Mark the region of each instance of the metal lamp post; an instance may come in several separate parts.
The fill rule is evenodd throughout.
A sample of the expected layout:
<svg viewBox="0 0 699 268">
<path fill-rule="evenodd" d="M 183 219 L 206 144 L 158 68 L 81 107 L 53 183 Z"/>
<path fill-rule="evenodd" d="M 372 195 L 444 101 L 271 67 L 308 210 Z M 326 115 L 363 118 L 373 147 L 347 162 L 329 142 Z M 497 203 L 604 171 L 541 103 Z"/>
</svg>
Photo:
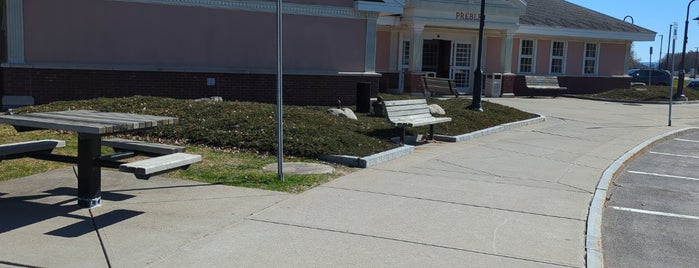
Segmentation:
<svg viewBox="0 0 699 268">
<path fill-rule="evenodd" d="M 665 70 L 669 70 L 670 68 L 669 63 L 670 65 L 670 46 L 671 38 L 670 38 L 672 35 L 672 30 L 673 24 L 670 24 L 670 28 L 668 36 L 668 49 L 666 57 L 666 61 Z M 673 53 L 673 58 L 674 56 L 674 51 Z"/>
<path fill-rule="evenodd" d="M 282 110 L 283 102 L 283 88 L 282 83 L 283 79 L 282 64 L 282 24 L 282 0 L 278 0 L 277 3 L 276 17 L 277 21 L 277 142 L 278 146 L 277 151 L 277 168 L 279 180 L 284 181 L 283 166 L 283 108 Z"/>
<path fill-rule="evenodd" d="M 482 84 L 483 74 L 481 68 L 482 54 L 484 27 L 485 16 L 484 12 L 485 6 L 485 0 L 481 0 L 480 13 L 479 34 L 478 45 L 477 60 L 477 64 L 476 68 L 474 72 L 473 97 L 472 104 L 467 108 L 474 110 L 483 111 L 481 100 L 482 90 Z"/>
<path fill-rule="evenodd" d="M 663 45 L 663 35 L 660 35 L 661 39 L 660 44 L 660 50 L 658 54 L 658 63 L 656 69 L 661 69 L 660 63 L 662 55 Z"/>
<path fill-rule="evenodd" d="M 683 46 L 681 58 L 680 63 L 680 69 L 678 75 L 678 83 L 677 92 L 674 97 L 674 99 L 679 100 L 687 100 L 687 98 L 684 94 L 684 89 L 685 59 L 686 47 L 688 39 L 687 35 L 688 31 L 689 10 L 691 5 L 695 0 L 691 0 L 688 4 L 687 7 L 685 25 L 684 33 Z"/>
</svg>

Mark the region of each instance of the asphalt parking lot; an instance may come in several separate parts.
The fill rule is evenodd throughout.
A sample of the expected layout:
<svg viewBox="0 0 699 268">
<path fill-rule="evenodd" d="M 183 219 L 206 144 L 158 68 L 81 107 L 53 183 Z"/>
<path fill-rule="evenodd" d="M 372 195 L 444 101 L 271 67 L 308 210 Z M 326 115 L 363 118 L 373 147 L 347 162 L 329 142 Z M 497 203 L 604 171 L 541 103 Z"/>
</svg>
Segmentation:
<svg viewBox="0 0 699 268">
<path fill-rule="evenodd" d="M 697 267 L 699 263 L 699 202 L 699 133 L 694 132 L 665 141 L 651 148 L 631 162 L 612 182 L 602 220 L 602 246 L 604 253 L 604 262 L 606 267 Z"/>
</svg>

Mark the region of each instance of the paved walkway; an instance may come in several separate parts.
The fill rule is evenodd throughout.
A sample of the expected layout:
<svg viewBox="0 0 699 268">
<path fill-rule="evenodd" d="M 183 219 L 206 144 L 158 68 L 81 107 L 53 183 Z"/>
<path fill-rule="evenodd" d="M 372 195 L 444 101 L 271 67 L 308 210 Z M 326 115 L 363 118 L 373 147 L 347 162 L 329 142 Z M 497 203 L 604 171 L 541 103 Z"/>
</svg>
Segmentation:
<svg viewBox="0 0 699 268">
<path fill-rule="evenodd" d="M 148 181 L 138 181 L 126 174 L 105 171 L 103 183 L 104 198 L 102 207 L 90 210 L 77 210 L 72 196 L 76 182 L 71 169 L 65 169 L 0 183 L 0 245 L 0 266 L 105 267 L 110 264 L 114 267 L 367 267 L 585 267 L 585 225 L 592 196 L 603 172 L 614 160 L 649 138 L 687 126 L 699 126 L 696 105 L 675 105 L 673 127 L 667 127 L 667 105 L 631 105 L 564 98 L 512 98 L 492 101 L 548 116 L 546 122 L 514 129 L 459 143 L 436 143 L 417 147 L 416 152 L 404 158 L 352 173 L 298 195 L 190 182 L 156 177 Z"/>
</svg>

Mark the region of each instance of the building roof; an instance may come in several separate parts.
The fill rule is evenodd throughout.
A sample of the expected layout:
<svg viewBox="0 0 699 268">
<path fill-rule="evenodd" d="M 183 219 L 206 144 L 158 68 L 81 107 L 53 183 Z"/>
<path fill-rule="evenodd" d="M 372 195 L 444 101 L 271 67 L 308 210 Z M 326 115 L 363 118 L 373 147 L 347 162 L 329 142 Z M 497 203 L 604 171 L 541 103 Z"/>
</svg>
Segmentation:
<svg viewBox="0 0 699 268">
<path fill-rule="evenodd" d="M 523 25 L 529 25 L 533 26 L 562 28 L 604 31 L 621 32 L 647 34 L 655 34 L 655 32 L 624 21 L 563 0 L 527 0 L 526 14 L 521 16 L 519 22 Z"/>
</svg>

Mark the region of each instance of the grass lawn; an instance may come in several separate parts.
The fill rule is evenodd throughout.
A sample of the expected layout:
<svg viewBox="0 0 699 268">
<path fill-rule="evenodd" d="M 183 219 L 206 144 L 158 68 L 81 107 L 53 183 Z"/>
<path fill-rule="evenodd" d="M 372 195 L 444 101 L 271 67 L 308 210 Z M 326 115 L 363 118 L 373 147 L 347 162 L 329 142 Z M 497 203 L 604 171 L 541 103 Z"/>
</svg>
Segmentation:
<svg viewBox="0 0 699 268">
<path fill-rule="evenodd" d="M 88 100 L 55 102 L 50 104 L 20 108 L 16 113 L 82 109 L 116 112 L 127 112 L 178 117 L 180 123 L 118 136 L 126 138 L 185 145 L 188 152 L 201 154 L 204 160 L 191 166 L 188 170 L 170 173 L 166 176 L 205 182 L 291 192 L 300 192 L 352 171 L 352 168 L 335 165 L 335 174 L 319 175 L 285 175 L 285 182 L 280 182 L 276 177 L 277 173 L 262 171 L 263 166 L 276 162 L 276 108 L 275 104 L 230 101 L 214 102 L 138 96 L 124 98 L 103 98 Z M 320 162 L 315 157 L 321 154 L 336 154 L 366 156 L 398 147 L 388 139 L 399 134 L 398 129 L 394 128 L 383 118 L 374 117 L 367 114 L 357 114 L 359 121 L 330 115 L 325 111 L 331 107 L 315 106 L 297 106 L 285 105 L 284 110 L 284 145 L 285 161 L 307 161 Z M 532 118 L 536 115 L 488 102 L 483 102 L 484 113 L 466 109 L 472 100 L 464 98 L 442 100 L 429 98 L 427 103 L 436 103 L 445 109 L 452 122 L 435 125 L 436 134 L 459 135 L 505 123 Z M 77 139 L 75 133 L 44 130 L 40 131 L 18 132 L 8 125 L 0 125 L 0 143 L 44 139 L 61 139 L 66 141 L 66 147 L 57 149 L 56 153 L 74 155 L 77 150 Z M 27 158 L 0 161 L 0 181 L 31 175 L 71 165 Z M 429 126 L 407 129 L 412 134 L 423 134 L 428 132 Z M 381 95 L 385 100 L 411 98 L 405 95 Z M 102 147 L 103 154 L 112 153 L 110 148 Z"/>
<path fill-rule="evenodd" d="M 599 93 L 583 95 L 585 96 L 608 99 L 628 101 L 663 101 L 667 102 L 669 98 L 670 90 L 669 86 L 633 86 L 627 89 L 617 89 Z M 690 100 L 699 100 L 699 91 L 685 87 L 684 90 L 685 96 Z M 673 94 L 676 93 L 676 86 L 673 89 Z"/>
</svg>

